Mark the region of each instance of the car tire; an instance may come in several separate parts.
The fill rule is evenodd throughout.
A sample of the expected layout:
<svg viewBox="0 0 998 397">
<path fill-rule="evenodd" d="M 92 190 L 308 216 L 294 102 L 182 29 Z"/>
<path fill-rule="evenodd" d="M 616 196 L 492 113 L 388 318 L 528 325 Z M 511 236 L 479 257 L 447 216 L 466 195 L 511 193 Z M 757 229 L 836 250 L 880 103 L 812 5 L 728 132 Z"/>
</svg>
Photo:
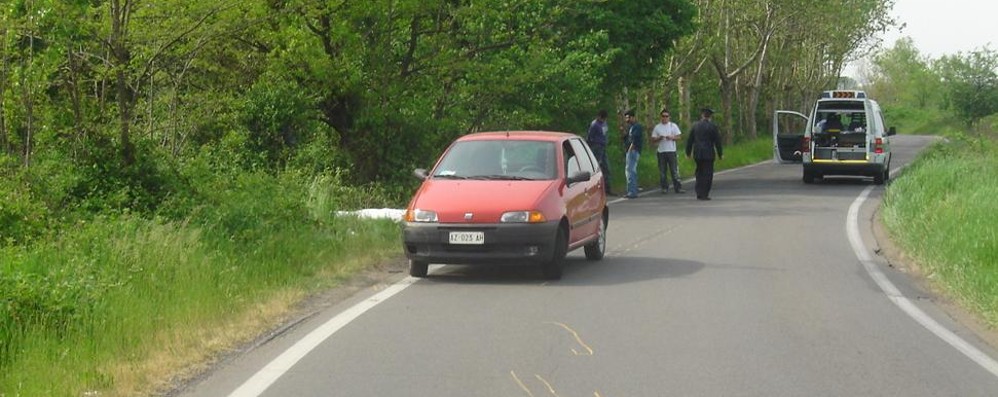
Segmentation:
<svg viewBox="0 0 998 397">
<path fill-rule="evenodd" d="M 428 263 L 420 261 L 413 260 L 409 259 L 409 272 L 410 276 L 419 278 L 426 277 L 428 272 Z"/>
<path fill-rule="evenodd" d="M 814 183 L 815 179 L 815 173 L 812 171 L 805 170 L 804 172 L 803 170 L 803 175 L 802 179 L 805 184 L 810 184 Z"/>
<path fill-rule="evenodd" d="M 607 225 L 606 216 L 604 215 L 600 217 L 599 231 L 597 239 L 584 247 L 586 258 L 591 261 L 601 260 L 605 256 L 606 244 L 606 231 Z"/>
<path fill-rule="evenodd" d="M 559 227 L 556 236 L 553 249 L 553 254 L 549 261 L 542 263 L 541 268 L 542 273 L 545 279 L 552 280 L 559 280 L 562 276 L 564 259 L 567 253 L 567 248 L 568 240 L 567 233 L 564 227 Z"/>
<path fill-rule="evenodd" d="M 873 180 L 875 185 L 882 185 L 885 183 L 888 170 L 887 172 L 886 169 L 882 171 L 875 174 Z"/>
</svg>

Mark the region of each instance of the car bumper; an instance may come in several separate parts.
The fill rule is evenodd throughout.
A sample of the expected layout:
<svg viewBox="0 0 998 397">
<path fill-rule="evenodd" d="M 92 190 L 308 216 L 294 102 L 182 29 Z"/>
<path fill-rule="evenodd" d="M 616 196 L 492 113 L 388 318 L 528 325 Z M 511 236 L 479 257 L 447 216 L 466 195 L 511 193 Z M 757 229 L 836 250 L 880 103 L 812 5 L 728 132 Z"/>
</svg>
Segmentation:
<svg viewBox="0 0 998 397">
<path fill-rule="evenodd" d="M 430 223 L 419 223 L 407 222 L 403 228 L 403 246 L 406 256 L 411 260 L 429 263 L 452 264 L 521 264 L 525 261 L 532 262 L 544 262 L 551 259 L 554 251 L 553 246 L 558 226 L 558 222 L 549 222 L 537 224 L 489 224 L 461 225 Z M 455 244 L 449 243 L 449 232 L 480 232 L 484 233 L 484 243 L 477 245 Z"/>
<path fill-rule="evenodd" d="M 872 176 L 883 173 L 884 168 L 884 164 L 876 163 L 865 163 L 827 162 L 809 162 L 804 164 L 804 171 L 824 175 L 844 175 L 867 176 Z"/>
</svg>

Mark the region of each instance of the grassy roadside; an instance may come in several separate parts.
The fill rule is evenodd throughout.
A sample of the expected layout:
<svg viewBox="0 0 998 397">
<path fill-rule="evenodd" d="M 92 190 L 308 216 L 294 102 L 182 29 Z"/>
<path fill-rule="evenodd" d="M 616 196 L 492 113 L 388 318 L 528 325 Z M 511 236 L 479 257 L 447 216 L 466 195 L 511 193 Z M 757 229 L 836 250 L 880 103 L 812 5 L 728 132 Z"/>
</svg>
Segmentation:
<svg viewBox="0 0 998 397">
<path fill-rule="evenodd" d="M 885 194 L 882 211 L 882 219 L 891 237 L 920 268 L 924 275 L 967 308 L 978 315 L 991 327 L 998 327 L 998 200 L 998 141 L 986 138 L 970 138 L 963 136 L 935 145 L 922 154 L 905 172 L 904 178 L 895 179 Z"/>
<path fill-rule="evenodd" d="M 177 375 L 223 351 L 243 343 L 279 323 L 306 296 L 333 287 L 360 270 L 398 255 L 398 225 L 388 220 L 376 221 L 334 216 L 333 210 L 349 196 L 367 196 L 371 191 L 347 191 L 331 176 L 305 180 L 284 176 L 250 173 L 221 177 L 205 183 L 204 203 L 193 207 L 181 202 L 173 207 L 191 211 L 179 221 L 124 213 L 99 216 L 62 227 L 59 233 L 28 245 L 0 247 L 0 396 L 130 396 L 151 394 Z"/>
<path fill-rule="evenodd" d="M 0 301 L 0 396 L 121 396 L 146 395 L 162 389 L 170 379 L 278 324 L 304 297 L 333 287 L 359 271 L 399 255 L 399 226 L 391 222 L 335 217 L 332 213 L 347 202 L 363 206 L 363 198 L 387 193 L 341 188 L 335 177 L 321 177 L 306 181 L 259 174 L 236 174 L 201 180 L 203 204 L 173 203 L 163 211 L 186 214 L 152 219 L 128 213 L 101 216 L 65 226 L 58 234 L 27 245 L 0 247 L 0 289 L 8 299 Z M 727 147 L 725 159 L 717 164 L 719 169 L 731 168 L 768 159 L 772 155 L 768 139 Z M 657 168 L 652 151 L 646 151 L 640 172 L 644 186 L 657 185 Z M 680 169 L 684 178 L 692 176 L 693 163 L 683 157 Z"/>
</svg>

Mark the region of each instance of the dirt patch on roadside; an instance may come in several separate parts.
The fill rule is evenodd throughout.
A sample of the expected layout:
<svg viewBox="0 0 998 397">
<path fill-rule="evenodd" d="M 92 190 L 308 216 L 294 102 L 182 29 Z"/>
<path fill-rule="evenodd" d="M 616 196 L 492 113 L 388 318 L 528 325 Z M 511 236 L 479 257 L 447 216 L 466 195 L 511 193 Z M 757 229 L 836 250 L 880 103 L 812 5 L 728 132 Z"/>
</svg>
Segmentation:
<svg viewBox="0 0 998 397">
<path fill-rule="evenodd" d="M 966 326 L 980 338 L 994 348 L 998 349 L 998 329 L 991 327 L 979 316 L 959 304 L 944 286 L 940 283 L 927 277 L 921 265 L 893 242 L 886 227 L 881 221 L 879 207 L 873 215 L 873 233 L 880 250 L 878 254 L 885 259 L 891 268 L 908 275 L 923 290 L 931 293 L 933 301 L 948 315 L 957 322 Z"/>
</svg>

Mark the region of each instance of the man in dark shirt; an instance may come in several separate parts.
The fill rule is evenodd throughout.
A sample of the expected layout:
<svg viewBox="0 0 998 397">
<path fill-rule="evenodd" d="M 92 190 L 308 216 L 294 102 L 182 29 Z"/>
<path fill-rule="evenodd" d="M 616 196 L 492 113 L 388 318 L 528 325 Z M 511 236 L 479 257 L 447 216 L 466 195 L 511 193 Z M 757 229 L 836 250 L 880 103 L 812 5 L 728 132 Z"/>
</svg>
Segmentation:
<svg viewBox="0 0 998 397">
<path fill-rule="evenodd" d="M 609 196 L 613 194 L 610 188 L 610 173 L 606 149 L 608 141 L 608 126 L 606 122 L 608 115 L 607 110 L 600 110 L 596 119 L 592 121 L 589 127 L 587 137 L 587 142 L 597 159 L 603 175 L 604 189 Z"/>
<path fill-rule="evenodd" d="M 627 126 L 627 131 L 624 144 L 626 151 L 626 163 L 625 174 L 627 182 L 627 194 L 625 198 L 632 199 L 638 197 L 638 176 L 637 172 L 638 162 L 643 143 L 643 128 L 640 124 L 636 122 L 634 110 L 630 110 L 625 113 L 625 119 Z"/>
<path fill-rule="evenodd" d="M 715 150 L 716 148 L 716 159 L 721 160 L 723 156 L 720 134 L 718 128 L 711 120 L 713 110 L 709 108 L 703 108 L 701 112 L 701 119 L 692 126 L 689 139 L 687 140 L 685 153 L 687 157 L 692 156 L 696 164 L 696 176 L 695 191 L 698 200 L 710 200 L 709 194 L 712 186 L 712 181 L 714 172 Z"/>
</svg>

